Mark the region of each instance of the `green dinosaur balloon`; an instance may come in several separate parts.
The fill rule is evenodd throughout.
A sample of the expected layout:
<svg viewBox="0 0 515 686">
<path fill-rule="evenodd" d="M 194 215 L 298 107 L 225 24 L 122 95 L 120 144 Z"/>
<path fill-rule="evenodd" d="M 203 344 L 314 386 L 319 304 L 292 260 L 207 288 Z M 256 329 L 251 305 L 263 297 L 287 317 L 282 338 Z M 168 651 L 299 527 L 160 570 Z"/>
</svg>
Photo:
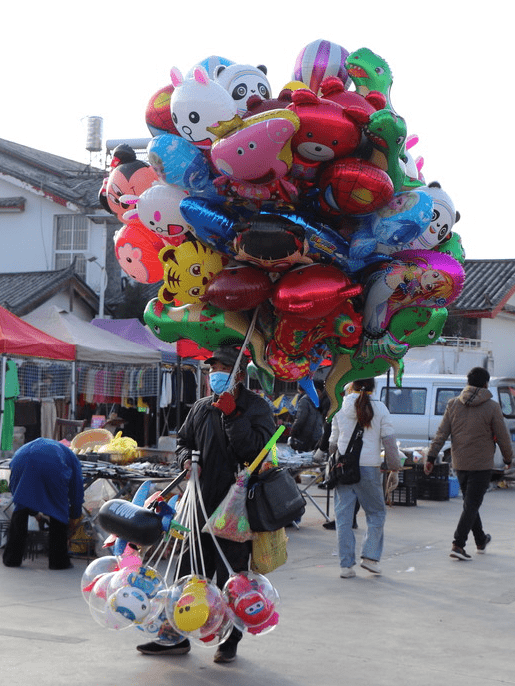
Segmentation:
<svg viewBox="0 0 515 686">
<path fill-rule="evenodd" d="M 456 260 L 463 265 L 465 261 L 465 252 L 461 238 L 456 232 L 451 232 L 447 238 L 441 243 L 434 247 L 433 250 L 452 256 Z"/>
<path fill-rule="evenodd" d="M 394 371 L 394 379 L 397 386 L 401 387 L 404 364 L 402 359 L 378 357 L 368 362 L 363 362 L 357 357 L 355 349 L 338 348 L 328 342 L 333 358 L 333 364 L 325 382 L 325 389 L 330 399 L 331 403 L 327 416 L 328 422 L 341 407 L 344 387 L 348 383 L 358 379 L 375 377 L 386 373 L 391 366 Z M 395 314 L 390 321 L 389 330 L 393 337 L 399 341 L 407 344 L 406 351 L 411 347 L 424 347 L 435 343 L 441 335 L 448 313 L 447 308 L 431 308 L 415 307 L 405 309 Z"/>
<path fill-rule="evenodd" d="M 388 63 L 384 59 L 367 48 L 361 48 L 349 55 L 346 60 L 345 65 L 349 75 L 355 86 L 357 92 L 364 97 L 371 91 L 378 91 L 384 95 L 386 99 L 386 109 L 393 110 L 390 98 L 390 92 L 393 81 L 393 75 Z"/>
<path fill-rule="evenodd" d="M 156 298 L 148 302 L 144 314 L 144 319 L 154 335 L 161 340 L 168 342 L 174 342 L 180 339 L 187 339 L 192 340 L 202 347 L 213 350 L 223 345 L 235 345 L 243 342 L 249 325 L 249 319 L 241 312 L 226 312 L 212 305 L 200 303 L 188 304 L 178 307 L 163 304 Z M 249 347 L 255 364 L 267 374 L 273 378 L 273 372 L 265 359 L 265 350 L 266 344 L 263 334 L 255 328 L 249 340 Z"/>
</svg>

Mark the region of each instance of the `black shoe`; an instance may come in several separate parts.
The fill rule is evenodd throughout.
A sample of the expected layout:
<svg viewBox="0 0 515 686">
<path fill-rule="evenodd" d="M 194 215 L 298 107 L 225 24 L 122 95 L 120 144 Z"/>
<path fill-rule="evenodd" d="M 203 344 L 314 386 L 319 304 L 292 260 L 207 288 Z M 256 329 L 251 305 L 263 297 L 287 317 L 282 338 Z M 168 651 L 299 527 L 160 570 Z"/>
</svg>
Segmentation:
<svg viewBox="0 0 515 686">
<path fill-rule="evenodd" d="M 330 520 L 332 521 L 327 521 L 322 524 L 322 525 L 325 529 L 334 530 L 336 529 L 336 525 L 334 520 Z"/>
<path fill-rule="evenodd" d="M 237 653 L 237 644 L 225 642 L 218 648 L 214 656 L 213 661 L 216 663 L 229 663 L 235 660 Z"/>
<path fill-rule="evenodd" d="M 7 567 L 19 567 L 21 566 L 21 562 L 17 563 L 15 562 L 11 562 L 4 560 L 3 561 L 3 565 Z"/>
<path fill-rule="evenodd" d="M 66 563 L 68 564 L 60 565 L 49 565 L 49 569 L 52 570 L 64 570 L 68 569 L 73 568 L 74 565 L 70 562 Z"/>
<path fill-rule="evenodd" d="M 137 650 L 143 654 L 148 655 L 181 655 L 189 653 L 191 649 L 190 640 L 186 639 L 172 646 L 155 642 L 151 642 L 137 646 Z"/>
<path fill-rule="evenodd" d="M 451 557 L 462 560 L 466 560 L 467 561 L 472 559 L 470 555 L 468 555 L 464 549 L 455 545 L 452 546 L 452 552 L 451 550 L 450 557 Z"/>
<path fill-rule="evenodd" d="M 485 552 L 487 545 L 491 542 L 492 538 L 490 534 L 486 534 L 484 543 L 481 545 L 477 545 L 477 553 L 483 554 Z"/>
</svg>

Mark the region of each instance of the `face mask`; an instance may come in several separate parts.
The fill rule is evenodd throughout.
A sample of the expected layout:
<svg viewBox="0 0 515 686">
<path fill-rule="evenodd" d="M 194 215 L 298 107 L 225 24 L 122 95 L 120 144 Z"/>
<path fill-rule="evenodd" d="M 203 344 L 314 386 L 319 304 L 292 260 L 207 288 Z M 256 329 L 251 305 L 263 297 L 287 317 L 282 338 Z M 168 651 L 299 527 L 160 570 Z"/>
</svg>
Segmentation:
<svg viewBox="0 0 515 686">
<path fill-rule="evenodd" d="M 211 372 L 209 375 L 209 383 L 212 390 L 215 394 L 219 395 L 230 388 L 228 386 L 230 374 L 226 372 Z"/>
</svg>

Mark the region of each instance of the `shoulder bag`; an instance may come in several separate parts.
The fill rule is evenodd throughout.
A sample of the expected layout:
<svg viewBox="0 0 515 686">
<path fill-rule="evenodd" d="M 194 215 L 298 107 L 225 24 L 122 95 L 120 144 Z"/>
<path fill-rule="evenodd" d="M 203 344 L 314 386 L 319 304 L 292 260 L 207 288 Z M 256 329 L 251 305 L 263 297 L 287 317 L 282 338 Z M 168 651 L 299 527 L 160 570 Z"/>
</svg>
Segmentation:
<svg viewBox="0 0 515 686">
<path fill-rule="evenodd" d="M 291 473 L 287 467 L 273 467 L 252 475 L 249 482 L 247 492 L 247 510 L 250 529 L 255 532 L 275 531 L 292 523 L 304 514 L 306 503 Z"/>
<path fill-rule="evenodd" d="M 329 458 L 326 467 L 324 485 L 329 489 L 333 489 L 338 484 L 342 484 L 351 485 L 360 481 L 360 470 L 359 463 L 363 440 L 364 429 L 357 422 L 345 452 L 342 456 L 337 449 Z"/>
</svg>

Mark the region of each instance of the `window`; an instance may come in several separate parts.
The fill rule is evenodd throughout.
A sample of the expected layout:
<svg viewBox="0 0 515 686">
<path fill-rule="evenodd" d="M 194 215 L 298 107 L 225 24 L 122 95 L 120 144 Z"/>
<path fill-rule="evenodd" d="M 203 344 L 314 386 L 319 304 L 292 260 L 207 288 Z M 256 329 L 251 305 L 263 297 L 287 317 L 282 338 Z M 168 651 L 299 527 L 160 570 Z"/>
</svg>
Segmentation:
<svg viewBox="0 0 515 686">
<path fill-rule="evenodd" d="M 63 269 L 69 266 L 76 257 L 76 272 L 84 281 L 86 277 L 86 259 L 84 254 L 88 249 L 89 225 L 87 217 L 83 215 L 60 215 L 55 217 L 55 269 Z"/>
<path fill-rule="evenodd" d="M 515 417 L 515 388 L 513 387 L 503 386 L 505 387 L 499 387 L 499 399 L 503 415 L 506 417 Z"/>
<path fill-rule="evenodd" d="M 423 388 L 383 388 L 381 391 L 381 401 L 387 405 L 391 414 L 418 414 L 423 415 L 425 412 L 427 390 Z M 388 392 L 388 403 L 387 400 L 387 390 Z"/>
<path fill-rule="evenodd" d="M 463 389 L 461 388 L 441 388 L 437 389 L 436 398 L 435 415 L 443 415 L 445 411 L 447 402 L 451 399 L 459 395 Z"/>
</svg>

